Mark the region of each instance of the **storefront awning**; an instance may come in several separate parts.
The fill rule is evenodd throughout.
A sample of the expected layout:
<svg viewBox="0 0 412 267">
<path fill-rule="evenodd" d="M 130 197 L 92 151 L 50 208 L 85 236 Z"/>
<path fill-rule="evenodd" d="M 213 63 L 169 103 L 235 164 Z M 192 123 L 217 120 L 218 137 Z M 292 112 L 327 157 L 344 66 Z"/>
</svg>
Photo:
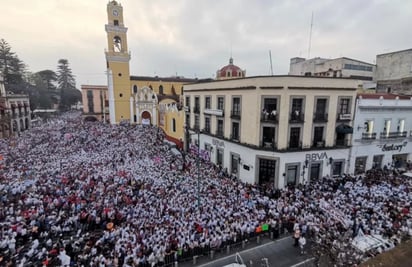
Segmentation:
<svg viewBox="0 0 412 267">
<path fill-rule="evenodd" d="M 352 134 L 353 132 L 353 128 L 350 126 L 345 124 L 341 124 L 336 127 L 336 132 L 342 134 Z"/>
</svg>

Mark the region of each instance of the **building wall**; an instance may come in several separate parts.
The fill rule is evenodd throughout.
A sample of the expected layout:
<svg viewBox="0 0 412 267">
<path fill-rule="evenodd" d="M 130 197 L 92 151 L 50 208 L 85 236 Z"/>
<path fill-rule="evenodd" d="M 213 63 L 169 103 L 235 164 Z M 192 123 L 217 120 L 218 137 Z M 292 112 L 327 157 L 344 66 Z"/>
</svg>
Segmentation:
<svg viewBox="0 0 412 267">
<path fill-rule="evenodd" d="M 108 91 L 107 86 L 97 85 L 81 85 L 83 113 L 84 116 L 93 116 L 97 119 L 102 121 L 103 117 L 109 119 L 108 113 L 109 115 L 108 106 L 105 105 L 108 100 Z M 93 113 L 89 108 L 89 104 L 88 91 L 92 91 L 93 96 L 92 100 L 93 104 Z"/>
<path fill-rule="evenodd" d="M 343 57 L 341 58 L 332 59 L 316 58 L 306 60 L 302 58 L 292 58 L 290 64 L 290 68 L 289 75 L 300 75 L 304 76 L 309 73 L 313 76 L 340 77 L 350 77 L 362 79 L 367 79 L 371 80 L 374 78 L 375 66 L 371 64 L 348 58 Z M 366 68 L 364 69 L 358 69 L 360 68 Z"/>
<path fill-rule="evenodd" d="M 403 94 L 412 94 L 412 49 L 408 49 L 410 50 L 405 50 L 396 52 L 378 55 L 376 59 L 377 67 L 376 75 L 377 87 L 377 92 L 383 92 Z"/>
<path fill-rule="evenodd" d="M 382 95 L 379 98 L 375 96 L 363 95 L 357 99 L 356 114 L 354 124 L 353 144 L 350 157 L 350 173 L 357 173 L 356 164 L 356 159 L 365 157 L 367 161 L 363 165 L 364 170 L 368 170 L 374 167 L 381 168 L 385 166 L 390 167 L 394 161 L 394 156 L 403 155 L 405 160 L 401 163 L 402 167 L 411 159 L 412 146 L 411 142 L 412 120 L 411 116 L 412 112 L 412 99 L 404 96 Z M 374 156 L 382 156 L 382 160 L 378 165 L 374 164 Z M 390 125 L 385 124 L 390 120 Z"/>
<path fill-rule="evenodd" d="M 217 98 L 224 95 L 224 116 L 210 115 L 211 123 L 210 133 L 201 135 L 200 139 L 201 149 L 207 143 L 213 147 L 210 160 L 216 163 L 217 150 L 220 146 L 224 151 L 224 159 L 223 166 L 230 171 L 232 162 L 230 155 L 234 154 L 240 158 L 241 166 L 248 165 L 248 170 L 241 168 L 237 174 L 242 180 L 250 182 L 258 182 L 259 162 L 261 158 L 272 159 L 276 161 L 276 186 L 281 187 L 285 186 L 284 174 L 289 165 L 299 166 L 300 182 L 307 178 L 308 173 L 303 174 L 304 166 L 308 167 L 315 161 L 322 163 L 322 175 L 331 175 L 331 167 L 328 159 L 341 160 L 345 163 L 349 153 L 348 147 L 336 147 L 336 127 L 344 122 L 350 129 L 353 114 L 358 80 L 287 76 L 271 76 L 269 77 L 252 77 L 244 79 L 230 80 L 184 85 L 185 100 L 190 97 L 190 104 L 185 103 L 190 119 L 188 126 L 195 132 L 195 116 L 199 116 L 200 130 L 205 128 L 205 102 L 206 96 L 211 98 L 211 110 L 217 110 Z M 277 97 L 278 101 L 277 112 L 278 122 L 275 126 L 276 147 L 269 150 L 262 148 L 262 134 L 263 124 L 260 119 L 263 106 L 263 97 Z M 303 107 L 304 123 L 293 124 L 289 122 L 292 113 L 291 104 L 293 98 L 304 98 Z M 320 123 L 314 123 L 315 102 L 317 98 L 327 98 L 327 121 Z M 341 98 L 351 99 L 349 110 L 349 120 L 345 122 L 337 121 L 339 104 Z M 324 134 L 325 148 L 313 147 L 313 135 L 314 125 L 324 126 Z M 301 127 L 301 140 L 302 146 L 292 151 L 289 141 L 291 127 Z M 231 119 L 232 100 L 235 96 L 241 99 L 241 114 L 239 120 Z M 238 141 L 231 139 L 231 125 L 233 121 L 239 121 L 240 125 L 240 136 Z M 217 120 L 224 118 L 224 138 L 217 137 Z M 195 113 L 195 97 L 199 97 L 199 114 Z M 303 164 L 308 159 L 307 163 Z"/>
</svg>

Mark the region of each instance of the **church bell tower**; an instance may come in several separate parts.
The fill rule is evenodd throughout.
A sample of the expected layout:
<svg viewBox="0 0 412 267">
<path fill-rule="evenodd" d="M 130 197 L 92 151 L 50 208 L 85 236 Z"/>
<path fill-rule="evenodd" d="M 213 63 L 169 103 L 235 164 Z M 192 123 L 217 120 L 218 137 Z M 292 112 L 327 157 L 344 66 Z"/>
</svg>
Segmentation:
<svg viewBox="0 0 412 267">
<path fill-rule="evenodd" d="M 105 53 L 107 65 L 108 88 L 110 121 L 111 124 L 117 124 L 123 121 L 130 121 L 130 114 L 131 106 L 130 98 L 132 94 L 130 86 L 130 73 L 129 68 L 130 54 L 127 45 L 127 27 L 124 26 L 123 11 L 121 4 L 114 0 L 112 0 L 107 4 L 108 24 L 104 25 L 107 35 L 108 47 Z"/>
</svg>

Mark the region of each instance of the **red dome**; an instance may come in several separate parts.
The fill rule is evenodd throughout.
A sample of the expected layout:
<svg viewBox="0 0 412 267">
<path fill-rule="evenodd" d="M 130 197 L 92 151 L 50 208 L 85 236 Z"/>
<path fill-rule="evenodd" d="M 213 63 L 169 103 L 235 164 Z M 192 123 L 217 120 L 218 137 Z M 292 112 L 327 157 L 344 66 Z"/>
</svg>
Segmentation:
<svg viewBox="0 0 412 267">
<path fill-rule="evenodd" d="M 221 79 L 240 78 L 245 77 L 245 71 L 244 71 L 239 67 L 233 64 L 233 58 L 230 58 L 229 63 L 229 64 L 223 67 L 219 70 L 217 72 L 217 79 Z"/>
</svg>

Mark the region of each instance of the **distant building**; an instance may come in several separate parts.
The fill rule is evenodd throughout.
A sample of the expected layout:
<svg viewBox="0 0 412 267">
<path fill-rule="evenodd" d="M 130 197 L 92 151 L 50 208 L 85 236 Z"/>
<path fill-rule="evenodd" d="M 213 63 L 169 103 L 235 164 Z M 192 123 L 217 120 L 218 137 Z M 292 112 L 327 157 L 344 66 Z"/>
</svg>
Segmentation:
<svg viewBox="0 0 412 267">
<path fill-rule="evenodd" d="M 409 50 L 405 50 L 388 53 L 377 55 L 376 60 L 377 67 L 376 72 L 377 92 L 382 92 L 400 94 L 412 95 L 412 49 L 407 49 Z"/>
<path fill-rule="evenodd" d="M 360 80 L 372 81 L 374 77 L 374 74 L 376 66 L 373 64 L 368 63 L 357 60 L 344 57 L 333 59 L 327 59 L 318 57 L 316 58 L 308 59 L 297 57 L 290 59 L 290 66 L 289 75 L 307 76 L 328 77 L 348 78 Z"/>
<path fill-rule="evenodd" d="M 96 120 L 100 121 L 104 121 L 108 120 L 109 116 L 108 99 L 107 95 L 108 89 L 107 91 L 107 86 L 99 85 L 81 85 L 82 98 L 83 108 L 83 118 L 90 121 Z"/>
<path fill-rule="evenodd" d="M 385 93 L 381 94 L 359 94 L 356 100 L 356 105 L 354 122 L 353 127 L 354 129 L 351 152 L 349 157 L 350 173 L 359 174 L 373 168 L 405 168 L 407 164 L 412 158 L 412 144 L 411 140 L 412 126 L 412 98 L 408 96 L 389 94 Z"/>
<path fill-rule="evenodd" d="M 216 75 L 216 79 L 219 80 L 231 79 L 238 78 L 244 78 L 246 75 L 246 70 L 243 70 L 239 67 L 233 64 L 233 59 L 232 56 L 229 60 L 229 64 L 223 67 L 217 71 Z"/>
<path fill-rule="evenodd" d="M 0 137 L 4 138 L 10 136 L 17 135 L 22 132 L 30 128 L 30 123 L 31 117 L 29 96 L 24 94 L 14 94 L 10 92 L 6 92 L 4 85 L 4 79 L 2 74 L 0 72 Z"/>
</svg>

